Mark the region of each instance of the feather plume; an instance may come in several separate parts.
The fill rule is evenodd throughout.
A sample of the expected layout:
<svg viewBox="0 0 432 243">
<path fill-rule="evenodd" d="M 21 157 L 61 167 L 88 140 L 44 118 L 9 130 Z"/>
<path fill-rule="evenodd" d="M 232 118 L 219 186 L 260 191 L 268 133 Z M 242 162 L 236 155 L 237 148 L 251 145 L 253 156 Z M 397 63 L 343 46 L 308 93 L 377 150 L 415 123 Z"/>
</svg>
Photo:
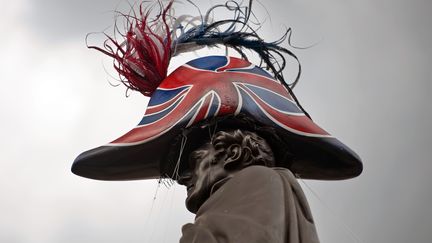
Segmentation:
<svg viewBox="0 0 432 243">
<path fill-rule="evenodd" d="M 183 15 L 176 17 L 172 8 L 174 0 L 170 0 L 165 8 L 159 0 L 159 11 L 156 17 L 150 18 L 152 11 L 151 7 L 144 8 L 145 1 L 139 4 L 139 14 L 121 14 L 126 20 L 128 26 L 126 34 L 122 34 L 116 26 L 115 33 L 121 34 L 122 42 L 104 33 L 107 38 L 103 47 L 89 46 L 87 47 L 98 50 L 114 59 L 114 67 L 120 75 L 120 80 L 128 89 L 137 90 L 146 96 L 150 96 L 166 76 L 171 57 L 186 52 L 191 52 L 206 46 L 213 47 L 221 45 L 232 48 L 238 52 L 244 59 L 249 60 L 244 50 L 251 50 L 258 54 L 261 59 L 260 67 L 270 70 L 281 84 L 285 86 L 300 108 L 310 119 L 309 115 L 301 106 L 292 90 L 300 79 L 301 71 L 301 65 L 296 55 L 288 49 L 281 46 L 284 41 L 288 41 L 289 46 L 293 47 L 289 41 L 293 30 L 289 27 L 278 41 L 265 42 L 257 33 L 261 25 L 252 12 L 252 6 L 253 0 L 249 0 L 245 6 L 231 0 L 213 6 L 203 15 L 198 7 L 190 0 L 185 0 L 197 9 L 199 16 Z M 294 81 L 290 83 L 285 82 L 283 71 L 286 65 L 286 56 L 293 58 L 298 64 L 298 72 Z M 215 11 L 221 9 L 232 13 L 232 18 L 220 20 L 213 20 L 212 16 L 216 16 Z"/>
<path fill-rule="evenodd" d="M 116 26 L 116 34 L 120 34 L 123 40 L 118 41 L 116 38 L 104 33 L 107 39 L 104 43 L 104 48 L 88 45 L 88 48 L 95 49 L 113 58 L 113 65 L 115 69 L 119 74 L 121 82 L 129 89 L 138 91 L 147 96 L 151 96 L 154 91 L 166 76 L 171 56 L 171 47 L 172 43 L 171 36 L 171 30 L 168 25 L 168 14 L 174 1 L 170 1 L 165 8 L 159 1 L 159 11 L 155 18 L 150 18 L 153 8 L 142 5 L 146 2 L 141 3 L 139 7 L 139 13 L 127 14 L 120 14 L 125 19 L 128 26 L 125 34 L 121 33 Z"/>
<path fill-rule="evenodd" d="M 271 71 L 276 79 L 280 81 L 288 90 L 302 111 L 310 118 L 309 114 L 303 109 L 292 90 L 299 81 L 301 74 L 301 65 L 297 57 L 293 52 L 286 48 L 281 46 L 284 41 L 288 41 L 288 45 L 293 47 L 290 42 L 292 29 L 288 28 L 278 40 L 271 42 L 264 41 L 257 33 L 262 24 L 258 21 L 254 22 L 250 19 L 254 17 L 252 10 L 252 5 L 253 1 L 249 0 L 246 7 L 234 1 L 228 1 L 223 4 L 215 5 L 208 10 L 205 15 L 200 16 L 201 23 L 196 24 L 198 18 L 192 18 L 189 16 L 181 16 L 176 19 L 180 20 L 176 22 L 175 29 L 180 31 L 179 35 L 173 37 L 173 56 L 177 55 L 183 52 L 187 52 L 195 50 L 204 46 L 216 46 L 221 45 L 232 48 L 238 52 L 244 59 L 249 60 L 244 50 L 251 50 L 258 54 L 261 59 L 260 67 L 264 68 Z M 284 78 L 283 71 L 286 66 L 286 55 L 294 59 L 298 65 L 298 70 L 297 75 L 293 82 L 287 83 Z M 214 12 L 219 9 L 224 9 L 233 14 L 233 18 L 213 21 L 211 16 L 216 15 Z"/>
</svg>

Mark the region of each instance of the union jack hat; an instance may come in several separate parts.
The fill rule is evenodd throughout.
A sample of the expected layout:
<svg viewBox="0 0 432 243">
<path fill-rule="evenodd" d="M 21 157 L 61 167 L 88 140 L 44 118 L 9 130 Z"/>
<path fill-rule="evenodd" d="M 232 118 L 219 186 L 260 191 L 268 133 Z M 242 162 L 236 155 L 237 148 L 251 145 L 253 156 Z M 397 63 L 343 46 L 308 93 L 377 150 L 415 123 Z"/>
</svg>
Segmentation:
<svg viewBox="0 0 432 243">
<path fill-rule="evenodd" d="M 299 107 L 285 87 L 264 70 L 243 59 L 223 56 L 208 56 L 193 60 L 179 67 L 164 79 L 152 94 L 143 118 L 136 127 L 110 143 L 85 152 L 78 156 L 72 165 L 72 172 L 83 177 L 102 180 L 125 180 L 157 178 L 171 174 L 182 151 L 182 140 L 191 146 L 199 140 L 209 139 L 206 133 L 199 133 L 189 137 L 187 131 L 200 128 L 216 121 L 220 127 L 236 128 L 233 121 L 240 117 L 246 117 L 257 127 L 270 127 L 283 143 L 272 147 L 277 157 L 278 166 L 286 167 L 302 178 L 331 180 L 353 178 L 362 172 L 362 164 L 358 155 L 345 145 L 314 123 Z M 287 157 L 284 151 L 290 151 L 291 156 Z"/>
</svg>

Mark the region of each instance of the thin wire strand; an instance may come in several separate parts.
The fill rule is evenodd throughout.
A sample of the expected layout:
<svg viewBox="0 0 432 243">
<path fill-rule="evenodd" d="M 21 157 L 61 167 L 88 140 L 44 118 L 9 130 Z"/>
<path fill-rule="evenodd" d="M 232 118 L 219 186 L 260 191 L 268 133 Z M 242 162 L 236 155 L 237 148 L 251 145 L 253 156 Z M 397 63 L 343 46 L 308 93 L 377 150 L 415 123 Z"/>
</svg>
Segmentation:
<svg viewBox="0 0 432 243">
<path fill-rule="evenodd" d="M 150 228 L 151 226 L 149 227 L 149 222 L 151 217 L 153 213 L 153 210 L 157 196 L 158 192 L 159 192 L 160 186 L 162 182 L 162 178 L 160 178 L 157 180 L 157 184 L 155 192 L 153 197 L 151 206 L 145 224 L 146 227 L 144 228 Z M 152 233 L 150 233 L 150 240 L 152 236 Z M 153 231 L 152 229 L 151 232 Z"/>
<path fill-rule="evenodd" d="M 156 212 L 156 216 L 157 214 L 158 216 L 155 221 L 155 223 L 154 223 L 149 236 L 149 240 L 145 242 L 155 242 L 151 239 L 153 239 L 155 231 L 154 228 L 158 225 L 160 225 L 160 221 L 162 221 L 163 217 L 160 217 L 162 208 L 165 208 L 166 206 L 167 194 L 169 193 L 165 193 L 163 196 L 162 201 L 159 205 L 161 205 L 157 208 Z M 160 179 L 163 180 L 163 178 Z"/>
<path fill-rule="evenodd" d="M 168 211 L 167 224 L 165 226 L 163 237 L 163 242 L 166 242 L 167 230 L 169 225 L 170 219 L 172 215 L 172 211 L 173 205 L 176 189 L 176 188 L 175 184 L 172 185 L 174 186 L 170 187 L 174 189 L 171 191 L 171 195 L 170 204 Z"/>
<path fill-rule="evenodd" d="M 187 142 L 187 137 L 183 132 L 182 137 L 182 139 L 180 149 L 179 155 L 177 160 L 176 165 L 173 172 L 171 177 L 173 180 L 177 180 L 179 177 L 179 169 L 182 155 Z"/>
<path fill-rule="evenodd" d="M 358 243 L 364 243 L 352 229 L 345 223 L 343 219 L 330 208 L 321 198 L 303 179 L 299 178 L 299 179 L 318 200 L 322 205 L 326 209 L 327 209 L 336 221 L 347 230 L 350 236 Z"/>
</svg>

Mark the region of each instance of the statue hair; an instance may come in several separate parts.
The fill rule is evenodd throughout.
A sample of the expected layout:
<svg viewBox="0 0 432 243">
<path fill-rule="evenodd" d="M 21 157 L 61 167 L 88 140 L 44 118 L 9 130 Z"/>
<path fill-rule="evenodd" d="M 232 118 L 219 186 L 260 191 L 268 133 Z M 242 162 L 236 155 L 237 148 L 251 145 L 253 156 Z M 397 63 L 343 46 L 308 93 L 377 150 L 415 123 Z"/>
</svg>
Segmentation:
<svg viewBox="0 0 432 243">
<path fill-rule="evenodd" d="M 236 129 L 237 130 L 219 131 L 212 137 L 211 142 L 216 149 L 228 149 L 232 145 L 236 144 L 241 146 L 242 149 L 247 148 L 251 151 L 250 156 L 251 162 L 248 163 L 247 166 L 252 165 L 261 165 L 269 167 L 275 167 L 275 162 L 273 152 L 269 144 L 263 138 L 256 134 L 256 133 L 244 130 Z"/>
</svg>

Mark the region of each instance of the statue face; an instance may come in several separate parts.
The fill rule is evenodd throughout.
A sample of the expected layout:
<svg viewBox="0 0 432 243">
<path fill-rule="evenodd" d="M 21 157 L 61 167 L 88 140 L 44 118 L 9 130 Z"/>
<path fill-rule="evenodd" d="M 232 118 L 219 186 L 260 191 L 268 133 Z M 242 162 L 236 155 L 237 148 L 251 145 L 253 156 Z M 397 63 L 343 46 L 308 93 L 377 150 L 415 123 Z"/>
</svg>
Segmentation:
<svg viewBox="0 0 432 243">
<path fill-rule="evenodd" d="M 274 158 L 271 149 L 264 139 L 254 133 L 237 129 L 226 132 L 222 131 L 217 132 L 212 139 L 212 143 L 208 142 L 189 154 L 189 169 L 181 173 L 178 179 L 178 183 L 187 187 L 187 193 L 186 206 L 189 211 L 196 213 L 201 206 L 210 196 L 210 194 L 223 184 L 224 179 L 235 175 L 235 173 L 248 166 L 255 165 L 274 166 Z"/>
<path fill-rule="evenodd" d="M 189 157 L 189 162 L 191 170 L 181 174 L 178 183 L 187 186 L 187 193 L 186 206 L 189 211 L 196 213 L 199 208 L 210 195 L 213 185 L 219 181 L 220 181 L 228 176 L 227 172 L 224 168 L 224 160 L 226 156 L 223 149 L 216 150 L 214 146 L 210 143 L 207 143 L 202 146 L 191 153 Z"/>
</svg>

